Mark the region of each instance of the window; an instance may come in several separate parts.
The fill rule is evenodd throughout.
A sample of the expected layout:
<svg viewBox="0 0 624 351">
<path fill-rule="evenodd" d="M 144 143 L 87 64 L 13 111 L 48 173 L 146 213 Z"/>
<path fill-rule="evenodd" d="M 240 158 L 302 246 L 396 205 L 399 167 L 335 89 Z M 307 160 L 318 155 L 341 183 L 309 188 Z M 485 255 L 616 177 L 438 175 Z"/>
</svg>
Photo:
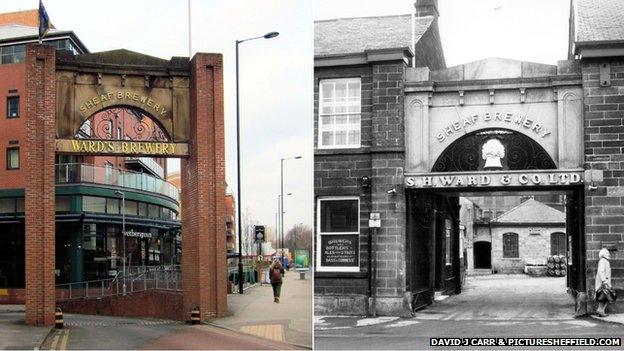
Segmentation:
<svg viewBox="0 0 624 351">
<path fill-rule="evenodd" d="M 69 196 L 56 196 L 55 201 L 55 205 L 57 213 L 58 212 L 70 212 L 71 210 L 71 197 Z"/>
<path fill-rule="evenodd" d="M 25 45 L 15 45 L 0 47 L 0 64 L 5 64 L 20 63 L 25 61 Z"/>
<path fill-rule="evenodd" d="M 350 78 L 348 79 L 336 79 L 320 80 L 319 95 L 318 148 L 360 148 L 361 138 L 361 78 Z"/>
<path fill-rule="evenodd" d="M 106 201 L 106 212 L 110 214 L 120 214 L 120 199 L 112 198 L 107 198 Z"/>
<path fill-rule="evenodd" d="M 125 201 L 125 214 L 128 215 L 132 215 L 136 216 L 138 211 L 138 204 L 136 201 L 126 200 Z"/>
<path fill-rule="evenodd" d="M 9 213 L 15 213 L 16 209 L 15 198 L 0 198 L 0 213 L 4 214 Z"/>
<path fill-rule="evenodd" d="M 566 254 L 566 236 L 564 233 L 558 232 L 560 233 L 552 233 L 551 236 L 551 255 L 561 255 L 565 256 Z"/>
<path fill-rule="evenodd" d="M 519 258 L 518 235 L 519 234 L 513 233 L 504 233 L 503 236 L 503 258 Z"/>
<path fill-rule="evenodd" d="M 19 103 L 20 99 L 19 96 L 11 96 L 7 97 L 7 118 L 15 118 L 19 117 Z"/>
<path fill-rule="evenodd" d="M 148 211 L 147 204 L 145 203 L 139 202 L 141 203 L 138 203 L 139 216 L 143 217 L 147 217 L 148 215 Z"/>
<path fill-rule="evenodd" d="M 330 197 L 328 198 L 319 198 L 317 205 L 318 234 L 317 243 L 319 246 L 317 250 L 317 266 L 318 271 L 355 272 L 359 271 L 359 224 L 360 219 L 359 208 L 359 197 Z"/>
<path fill-rule="evenodd" d="M 106 198 L 101 197 L 83 196 L 83 211 L 85 212 L 89 212 L 106 213 Z"/>
<path fill-rule="evenodd" d="M 13 170 L 18 169 L 20 168 L 19 147 L 15 147 L 13 148 L 7 148 L 7 159 L 6 168 L 9 170 Z"/>
</svg>

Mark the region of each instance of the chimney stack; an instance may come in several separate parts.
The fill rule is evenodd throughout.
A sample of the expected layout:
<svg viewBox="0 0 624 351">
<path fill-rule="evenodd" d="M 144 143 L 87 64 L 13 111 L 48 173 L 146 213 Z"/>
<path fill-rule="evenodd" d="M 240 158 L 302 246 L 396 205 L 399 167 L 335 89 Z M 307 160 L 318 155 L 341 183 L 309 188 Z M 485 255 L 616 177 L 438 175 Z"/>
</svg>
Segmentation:
<svg viewBox="0 0 624 351">
<path fill-rule="evenodd" d="M 416 0 L 415 5 L 415 17 L 433 16 L 435 19 L 439 16 L 437 0 Z"/>
</svg>

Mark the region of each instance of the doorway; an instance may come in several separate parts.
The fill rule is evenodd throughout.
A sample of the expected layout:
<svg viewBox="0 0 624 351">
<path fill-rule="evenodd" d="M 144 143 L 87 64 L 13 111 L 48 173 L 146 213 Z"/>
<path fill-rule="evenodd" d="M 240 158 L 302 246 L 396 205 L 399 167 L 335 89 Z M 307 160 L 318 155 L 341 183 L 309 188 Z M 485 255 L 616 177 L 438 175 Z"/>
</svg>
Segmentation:
<svg viewBox="0 0 624 351">
<path fill-rule="evenodd" d="M 474 258 L 474 269 L 491 269 L 491 243 L 484 241 L 474 242 L 473 250 Z"/>
</svg>

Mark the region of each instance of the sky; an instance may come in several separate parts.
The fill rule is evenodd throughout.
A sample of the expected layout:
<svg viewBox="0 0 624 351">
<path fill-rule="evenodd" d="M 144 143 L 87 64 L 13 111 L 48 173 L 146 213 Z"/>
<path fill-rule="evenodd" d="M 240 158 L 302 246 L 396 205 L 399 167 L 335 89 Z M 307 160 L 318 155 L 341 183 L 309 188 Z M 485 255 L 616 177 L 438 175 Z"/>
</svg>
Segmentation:
<svg viewBox="0 0 624 351">
<path fill-rule="evenodd" d="M 278 37 L 268 40 L 263 39 L 242 43 L 240 50 L 242 205 L 261 223 L 274 227 L 280 183 L 280 157 L 304 156 L 301 160 L 285 161 L 284 191 L 294 194 L 285 198 L 285 229 L 299 223 L 313 225 L 313 117 L 313 19 L 413 13 L 413 0 L 192 0 L 192 51 L 223 53 L 225 70 L 226 174 L 230 191 L 236 193 L 236 160 L 234 50 L 236 40 L 260 35 L 272 31 L 281 32 Z M 489 57 L 500 57 L 551 64 L 567 58 L 569 0 L 439 0 L 440 30 L 447 67 Z M 92 0 L 43 0 L 54 26 L 60 29 L 73 30 L 92 52 L 123 48 L 163 58 L 188 55 L 188 0 L 108 0 L 104 2 Z M 37 8 L 39 0 L 0 0 L 0 12 Z M 180 168 L 175 162 L 170 168 Z"/>
<path fill-rule="evenodd" d="M 550 64 L 556 64 L 558 60 L 567 60 L 569 0 L 438 0 L 440 34 L 446 61 L 448 67 L 490 57 L 498 57 Z M 415 0 L 314 0 L 314 20 L 348 17 L 392 15 L 413 13 Z"/>
<path fill-rule="evenodd" d="M 236 194 L 235 63 L 235 40 L 259 36 L 271 31 L 281 32 L 278 37 L 269 40 L 261 39 L 243 43 L 240 47 L 240 66 L 242 202 L 243 212 L 247 209 L 258 222 L 274 227 L 277 199 L 280 189 L 280 158 L 303 155 L 301 160 L 289 160 L 284 163 L 284 191 L 293 195 L 285 197 L 285 231 L 294 224 L 301 223 L 312 226 L 313 201 L 312 168 L 312 98 L 312 50 L 312 13 L 310 1 L 269 0 L 191 0 L 192 52 L 224 53 L 224 65 L 226 142 L 226 177 L 229 189 Z M 104 1 L 84 0 L 43 0 L 52 23 L 59 29 L 74 31 L 91 52 L 123 48 L 167 59 L 173 56 L 189 56 L 188 39 L 188 0 L 108 0 Z M 38 8 L 38 0 L 0 0 L 0 12 Z M 172 162 L 170 169 L 179 169 L 179 162 Z"/>
</svg>

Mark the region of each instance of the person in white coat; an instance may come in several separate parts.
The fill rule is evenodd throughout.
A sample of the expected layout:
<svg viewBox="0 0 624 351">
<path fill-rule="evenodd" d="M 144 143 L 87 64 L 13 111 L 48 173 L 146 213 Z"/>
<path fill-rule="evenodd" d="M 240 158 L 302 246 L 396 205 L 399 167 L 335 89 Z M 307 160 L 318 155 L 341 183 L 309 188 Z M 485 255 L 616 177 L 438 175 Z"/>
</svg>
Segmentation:
<svg viewBox="0 0 624 351">
<path fill-rule="evenodd" d="M 598 292 L 603 285 L 611 289 L 611 271 L 609 259 L 610 259 L 610 255 L 609 251 L 605 247 L 599 251 L 599 260 L 598 267 L 595 279 L 595 291 Z M 605 310 L 608 304 L 608 300 L 599 300 L 598 305 L 597 314 L 602 317 L 606 316 Z"/>
</svg>

